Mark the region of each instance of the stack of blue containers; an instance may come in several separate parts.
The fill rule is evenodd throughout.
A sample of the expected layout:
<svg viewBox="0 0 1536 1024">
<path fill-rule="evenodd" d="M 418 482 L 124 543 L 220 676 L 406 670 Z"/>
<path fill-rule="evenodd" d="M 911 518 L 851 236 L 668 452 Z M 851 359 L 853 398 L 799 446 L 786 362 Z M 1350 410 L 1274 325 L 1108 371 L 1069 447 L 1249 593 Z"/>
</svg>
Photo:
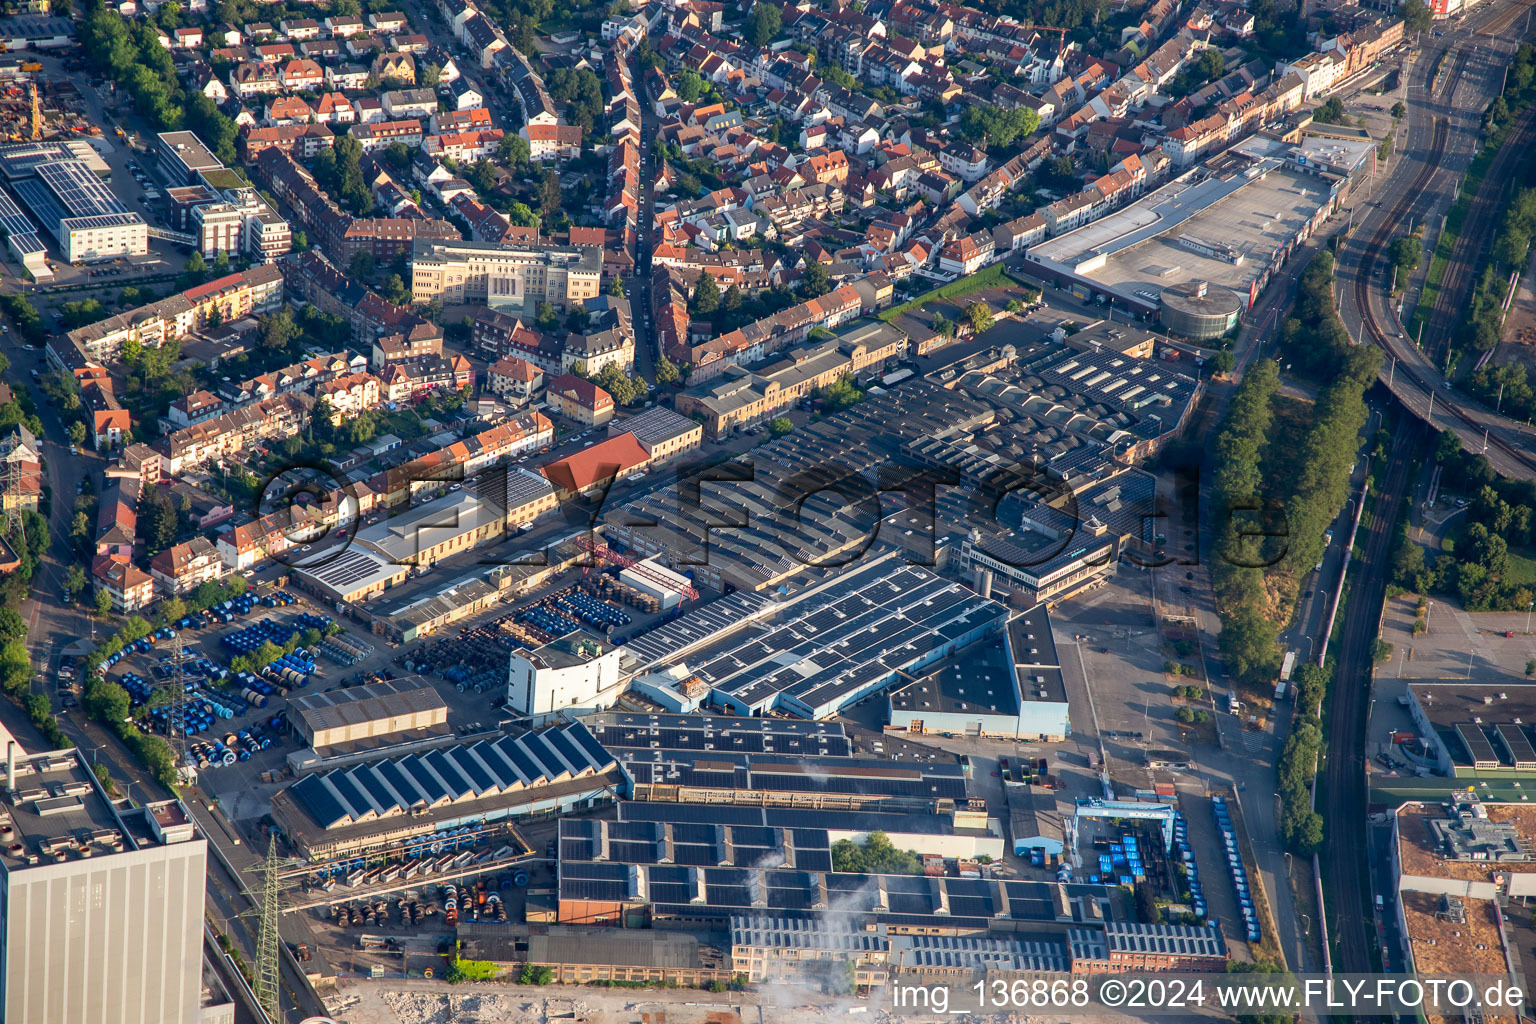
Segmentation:
<svg viewBox="0 0 1536 1024">
<path fill-rule="evenodd" d="M 1173 854 L 1184 867 L 1192 906 L 1196 917 L 1204 920 L 1207 915 L 1207 907 L 1199 877 L 1198 866 L 1188 841 L 1188 824 L 1181 813 L 1176 813 L 1173 825 Z"/>
<path fill-rule="evenodd" d="M 1212 802 L 1216 823 L 1222 835 L 1229 867 L 1237 893 L 1240 912 L 1243 918 L 1246 937 L 1249 942 L 1258 941 L 1261 934 L 1247 874 L 1242 861 L 1236 834 L 1224 797 L 1214 795 Z"/>
</svg>

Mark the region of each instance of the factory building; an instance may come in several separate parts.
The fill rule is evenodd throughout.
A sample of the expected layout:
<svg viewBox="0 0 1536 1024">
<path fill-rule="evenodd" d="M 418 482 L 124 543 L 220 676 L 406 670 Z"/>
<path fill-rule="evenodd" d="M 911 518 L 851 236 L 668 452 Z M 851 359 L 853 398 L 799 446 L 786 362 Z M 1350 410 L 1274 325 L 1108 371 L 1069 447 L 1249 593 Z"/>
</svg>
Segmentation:
<svg viewBox="0 0 1536 1024">
<path fill-rule="evenodd" d="M 1052 742 L 1064 739 L 1071 733 L 1066 695 L 1046 606 L 1039 605 L 1011 620 L 1000 642 L 983 642 L 959 652 L 943 662 L 931 674 L 892 692 L 889 698 L 889 727 L 912 735 L 943 734 Z"/>
<path fill-rule="evenodd" d="M 308 693 L 290 698 L 290 720 L 301 737 L 322 757 L 353 752 L 388 742 L 402 742 L 449 734 L 446 703 L 433 685 L 419 675 L 323 692 Z"/>
<path fill-rule="evenodd" d="M 507 707 L 541 722 L 560 714 L 580 714 L 610 708 L 622 691 L 620 668 L 624 650 L 584 631 L 577 630 L 532 650 L 520 648 L 509 655 Z"/>
<path fill-rule="evenodd" d="M 297 848 L 311 860 L 403 853 L 412 840 L 429 839 L 434 833 L 505 822 L 527 815 L 572 813 L 613 799 L 627 784 L 616 760 L 580 722 L 522 734 L 436 748 L 391 759 L 378 759 L 307 776 L 272 797 L 273 815 Z"/>
<path fill-rule="evenodd" d="M 686 663 L 689 672 L 711 688 L 710 703 L 746 716 L 776 711 L 808 718 L 825 718 L 854 702 L 923 671 L 970 644 L 1001 633 L 1009 613 L 1002 606 L 891 554 L 873 559 L 787 601 L 766 617 L 740 624 L 726 623 L 718 635 L 700 640 L 686 616 L 625 643 L 645 668 Z"/>
<path fill-rule="evenodd" d="M 6 799 L 0 806 L 0 1019 L 31 1024 L 79 1024 L 84 1021 L 111 1021 L 117 1024 L 199 1024 L 207 845 L 178 801 L 172 800 L 120 811 L 108 798 L 90 767 L 76 749 L 21 755 L 11 744 L 6 767 Z"/>
<path fill-rule="evenodd" d="M 950 814 L 967 799 L 964 773 L 957 761 L 903 761 L 855 756 L 841 724 L 779 717 L 654 714 L 610 711 L 584 719 L 605 748 L 617 755 L 632 783 L 632 799 L 639 801 L 728 804 L 816 809 L 870 810 Z"/>
<path fill-rule="evenodd" d="M 71 263 L 148 254 L 148 226 L 139 214 L 131 212 L 85 162 L 76 159 L 38 164 L 34 169 L 36 177 L 14 183 L 13 187 L 21 201 L 54 236 L 66 261 Z"/>
</svg>

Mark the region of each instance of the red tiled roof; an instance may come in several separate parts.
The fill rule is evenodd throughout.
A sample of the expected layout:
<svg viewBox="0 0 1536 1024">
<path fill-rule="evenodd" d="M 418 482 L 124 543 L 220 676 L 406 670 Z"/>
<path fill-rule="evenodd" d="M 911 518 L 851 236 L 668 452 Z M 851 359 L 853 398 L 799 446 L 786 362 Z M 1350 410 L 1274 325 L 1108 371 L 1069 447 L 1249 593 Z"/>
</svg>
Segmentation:
<svg viewBox="0 0 1536 1024">
<path fill-rule="evenodd" d="M 573 493 L 631 468 L 649 462 L 649 456 L 632 433 L 624 433 L 577 453 L 542 467 L 543 474 L 557 487 Z"/>
</svg>

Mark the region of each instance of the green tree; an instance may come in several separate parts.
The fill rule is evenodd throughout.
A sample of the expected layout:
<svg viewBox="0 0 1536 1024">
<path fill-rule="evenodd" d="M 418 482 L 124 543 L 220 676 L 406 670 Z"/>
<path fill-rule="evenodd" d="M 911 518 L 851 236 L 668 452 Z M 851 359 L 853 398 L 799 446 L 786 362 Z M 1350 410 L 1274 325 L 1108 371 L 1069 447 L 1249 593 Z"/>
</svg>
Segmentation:
<svg viewBox="0 0 1536 1024">
<path fill-rule="evenodd" d="M 657 382 L 661 384 L 677 384 L 680 380 L 680 374 L 676 366 L 664 355 L 659 355 L 655 365 L 655 374 Z"/>
<path fill-rule="evenodd" d="M 67 428 L 67 434 L 71 443 L 76 446 L 83 445 L 87 434 L 87 430 L 84 424 L 80 420 L 75 420 L 70 422 Z"/>
<path fill-rule="evenodd" d="M 353 254 L 349 262 L 348 268 L 352 277 L 364 281 L 371 280 L 377 269 L 377 261 L 371 252 L 364 250 L 359 250 Z"/>
<path fill-rule="evenodd" d="M 1432 23 L 1432 17 L 1428 5 L 1422 0 L 1406 0 L 1400 10 L 1402 16 L 1404 20 L 1404 30 L 1409 33 L 1422 33 L 1430 30 Z"/>
<path fill-rule="evenodd" d="M 207 264 L 200 251 L 194 251 L 189 258 L 184 271 L 183 278 L 195 285 L 202 282 L 207 275 Z"/>
<path fill-rule="evenodd" d="M 793 432 L 795 428 L 793 423 L 788 417 L 781 416 L 772 418 L 769 424 L 769 431 L 772 437 L 777 438 L 782 437 Z"/>
<path fill-rule="evenodd" d="M 94 597 L 94 607 L 97 615 L 104 617 L 110 613 L 112 609 L 112 598 L 105 588 L 99 587 L 96 591 Z"/>
<path fill-rule="evenodd" d="M 782 26 L 782 16 L 780 10 L 764 0 L 759 0 L 752 9 L 748 18 L 748 35 L 754 46 L 761 47 L 765 46 L 777 36 Z"/>
<path fill-rule="evenodd" d="M 71 594 L 78 594 L 84 589 L 86 581 L 83 569 L 78 565 L 71 564 L 66 572 L 62 587 Z"/>
<path fill-rule="evenodd" d="M 607 291 L 607 295 L 621 298 L 625 297 L 625 288 L 622 278 L 618 276 L 614 276 L 610 281 Z"/>
<path fill-rule="evenodd" d="M 695 103 L 705 91 L 705 84 L 699 73 L 685 68 L 679 75 L 674 90 L 684 103 Z"/>
<path fill-rule="evenodd" d="M 1406 117 L 1408 112 L 1406 107 L 1403 102 L 1399 101 L 1392 106 L 1390 113 L 1391 117 L 1396 121 L 1400 121 Z"/>
<path fill-rule="evenodd" d="M 825 265 L 815 261 L 810 261 L 805 268 L 800 285 L 800 294 L 806 298 L 815 298 L 825 294 L 831 290 L 830 275 Z"/>
<path fill-rule="evenodd" d="M 976 301 L 966 308 L 966 316 L 974 334 L 980 334 L 990 329 L 993 325 L 994 319 L 990 309 L 984 301 Z"/>
<path fill-rule="evenodd" d="M 530 161 L 530 149 L 528 141 L 516 133 L 508 133 L 503 138 L 498 146 L 498 157 L 513 169 L 526 169 Z"/>
<path fill-rule="evenodd" d="M 277 352 L 286 351 L 295 339 L 299 336 L 300 330 L 295 322 L 290 308 L 285 303 L 277 312 L 258 317 L 257 341 L 260 348 L 268 352 Z"/>
<path fill-rule="evenodd" d="M 708 315 L 713 313 L 720 307 L 721 295 L 717 282 L 712 274 L 705 272 L 701 276 L 694 297 L 694 311 L 700 315 Z"/>
<path fill-rule="evenodd" d="M 554 306 L 547 302 L 538 302 L 535 308 L 535 322 L 541 331 L 549 332 L 555 329 L 559 322 L 558 314 Z"/>
</svg>

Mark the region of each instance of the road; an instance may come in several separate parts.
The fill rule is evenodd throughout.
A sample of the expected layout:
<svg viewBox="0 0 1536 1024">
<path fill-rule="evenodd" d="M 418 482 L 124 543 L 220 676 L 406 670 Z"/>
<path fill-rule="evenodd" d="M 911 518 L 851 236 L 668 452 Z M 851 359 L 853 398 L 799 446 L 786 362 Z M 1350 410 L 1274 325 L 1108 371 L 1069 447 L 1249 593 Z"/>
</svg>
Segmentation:
<svg viewBox="0 0 1536 1024">
<path fill-rule="evenodd" d="M 660 354 L 654 319 L 651 256 L 654 243 L 654 188 L 655 166 L 653 160 L 658 122 L 652 106 L 644 94 L 643 77 L 644 66 L 637 59 L 631 63 L 632 82 L 640 94 L 638 98 L 641 111 L 641 144 L 640 161 L 641 193 L 639 200 L 634 276 L 630 286 L 629 296 L 634 317 L 636 358 L 635 372 L 645 380 L 655 383 L 655 365 Z"/>
</svg>

